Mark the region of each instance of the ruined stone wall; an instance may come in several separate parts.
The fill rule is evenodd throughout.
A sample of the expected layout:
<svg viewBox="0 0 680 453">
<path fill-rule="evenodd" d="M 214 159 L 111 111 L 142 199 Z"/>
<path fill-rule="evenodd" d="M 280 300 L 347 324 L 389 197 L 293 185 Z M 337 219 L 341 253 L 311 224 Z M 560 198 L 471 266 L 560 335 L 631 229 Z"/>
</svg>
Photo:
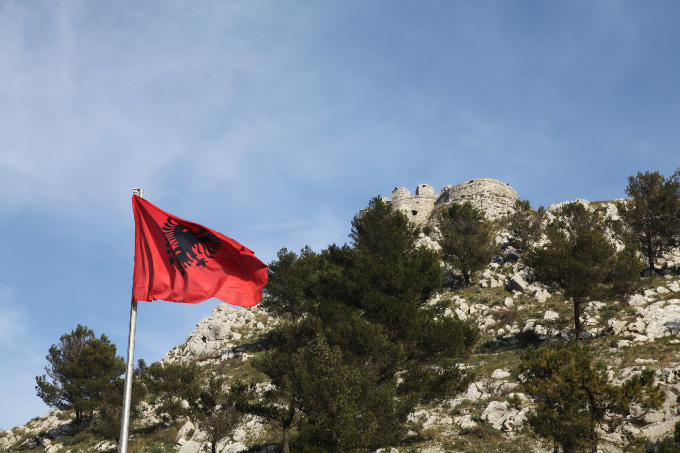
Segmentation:
<svg viewBox="0 0 680 453">
<path fill-rule="evenodd" d="M 432 214 L 438 194 L 435 194 L 434 190 L 431 186 L 424 184 L 420 184 L 416 190 L 416 195 L 410 195 L 410 191 L 403 187 L 395 188 L 392 193 L 392 203 L 395 208 L 401 211 L 414 223 L 420 225 L 426 224 Z"/>
<path fill-rule="evenodd" d="M 436 206 L 453 202 L 462 203 L 469 201 L 478 209 L 484 212 L 487 218 L 494 220 L 508 215 L 514 213 L 514 206 L 515 202 L 518 198 L 517 192 L 508 185 L 497 180 L 489 178 L 481 178 L 454 185 L 445 186 L 436 202 Z"/>
<path fill-rule="evenodd" d="M 409 220 L 418 225 L 426 225 L 432 216 L 435 207 L 453 202 L 463 203 L 469 201 L 478 209 L 485 213 L 486 217 L 492 220 L 511 214 L 514 210 L 514 204 L 518 197 L 516 191 L 506 184 L 494 179 L 486 178 L 481 178 L 454 185 L 445 186 L 440 193 L 436 193 L 430 185 L 420 184 L 416 189 L 416 194 L 412 195 L 406 187 L 397 187 L 392 192 L 392 200 L 384 200 L 392 203 L 395 208 L 405 213 Z"/>
</svg>

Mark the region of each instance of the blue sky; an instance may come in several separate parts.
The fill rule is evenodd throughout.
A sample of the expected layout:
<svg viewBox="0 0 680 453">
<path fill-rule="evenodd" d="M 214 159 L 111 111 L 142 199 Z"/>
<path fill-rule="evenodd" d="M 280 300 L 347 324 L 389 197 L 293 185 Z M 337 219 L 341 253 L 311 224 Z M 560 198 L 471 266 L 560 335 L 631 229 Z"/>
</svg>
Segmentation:
<svg viewBox="0 0 680 453">
<path fill-rule="evenodd" d="M 168 212 L 213 228 L 243 243 L 269 264 L 282 246 L 296 251 L 308 244 L 317 251 L 330 243 L 346 243 L 352 217 L 375 195 L 389 196 L 395 186 L 431 185 L 436 188 L 486 176 L 508 183 L 536 207 L 578 198 L 597 200 L 623 198 L 627 177 L 639 171 L 658 171 L 668 176 L 679 166 L 680 120 L 680 3 L 673 1 L 402 1 L 125 1 L 115 2 L 7 0 L 0 3 L 0 232 L 4 251 L 0 266 L 0 426 L 9 429 L 49 410 L 34 393 L 35 375 L 42 374 L 49 346 L 80 323 L 108 336 L 125 355 L 133 260 L 132 187 L 144 187 L 146 198 Z M 216 299 L 193 305 L 159 302 L 139 304 L 136 357 L 152 362 L 185 339 L 199 320 L 210 314 Z"/>
</svg>

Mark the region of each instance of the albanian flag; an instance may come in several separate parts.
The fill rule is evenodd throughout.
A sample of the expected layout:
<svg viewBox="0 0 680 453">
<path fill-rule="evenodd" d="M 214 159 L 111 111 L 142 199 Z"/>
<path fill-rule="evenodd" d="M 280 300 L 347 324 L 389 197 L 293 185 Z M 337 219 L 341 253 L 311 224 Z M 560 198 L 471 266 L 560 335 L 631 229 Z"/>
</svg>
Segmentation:
<svg viewBox="0 0 680 453">
<path fill-rule="evenodd" d="M 262 299 L 262 289 L 267 283 L 268 271 L 267 266 L 254 256 L 253 252 L 235 241 L 219 233 L 192 222 L 186 221 L 165 212 L 144 199 L 134 195 L 132 200 L 135 222 L 135 257 L 133 287 L 133 299 L 139 301 L 165 300 L 173 302 L 196 303 L 214 297 L 230 304 L 247 307 L 257 304 Z"/>
</svg>

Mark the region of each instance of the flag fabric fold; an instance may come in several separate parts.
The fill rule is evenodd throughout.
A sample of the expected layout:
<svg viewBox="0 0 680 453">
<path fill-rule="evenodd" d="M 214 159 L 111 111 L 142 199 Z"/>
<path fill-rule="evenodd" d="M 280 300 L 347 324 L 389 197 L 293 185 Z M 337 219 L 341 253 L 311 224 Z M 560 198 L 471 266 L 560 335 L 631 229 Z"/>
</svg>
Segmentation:
<svg viewBox="0 0 680 453">
<path fill-rule="evenodd" d="M 198 224 L 184 220 L 167 213 L 141 197 L 134 195 L 132 200 L 135 223 L 135 255 L 133 285 L 133 299 L 139 301 L 165 300 L 173 302 L 196 303 L 214 297 L 230 304 L 247 307 L 257 304 L 262 299 L 262 289 L 267 283 L 268 271 L 267 266 L 254 256 L 252 251 L 230 238 Z"/>
</svg>

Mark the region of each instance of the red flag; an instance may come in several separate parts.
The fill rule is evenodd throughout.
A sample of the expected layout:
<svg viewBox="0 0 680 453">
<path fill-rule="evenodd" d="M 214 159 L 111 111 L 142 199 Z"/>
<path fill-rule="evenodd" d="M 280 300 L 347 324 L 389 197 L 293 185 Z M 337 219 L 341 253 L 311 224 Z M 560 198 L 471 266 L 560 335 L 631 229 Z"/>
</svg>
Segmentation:
<svg viewBox="0 0 680 453">
<path fill-rule="evenodd" d="M 133 291 L 133 299 L 140 301 L 164 300 L 173 302 L 196 303 L 214 297 L 230 304 L 248 307 L 256 304 L 262 299 L 262 288 L 266 285 L 268 274 L 267 266 L 254 256 L 253 252 L 235 241 L 219 233 L 192 222 L 186 221 L 165 212 L 144 199 L 135 195 L 132 200 L 135 220 L 135 257 Z"/>
</svg>

